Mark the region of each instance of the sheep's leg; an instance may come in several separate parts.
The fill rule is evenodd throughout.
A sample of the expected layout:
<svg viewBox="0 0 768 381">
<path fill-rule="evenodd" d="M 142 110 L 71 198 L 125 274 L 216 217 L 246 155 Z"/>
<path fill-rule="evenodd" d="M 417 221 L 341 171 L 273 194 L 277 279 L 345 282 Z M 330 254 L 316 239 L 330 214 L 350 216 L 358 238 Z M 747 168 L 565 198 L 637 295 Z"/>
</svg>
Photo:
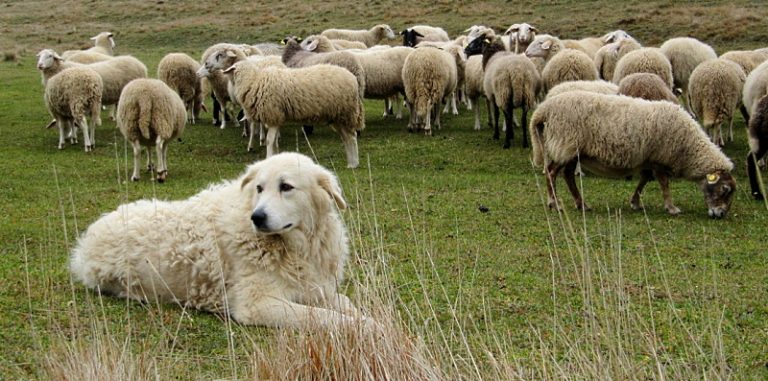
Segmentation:
<svg viewBox="0 0 768 381">
<path fill-rule="evenodd" d="M 89 127 L 85 118 L 84 116 L 79 123 L 81 124 L 81 128 L 83 131 L 84 144 L 84 148 L 85 152 L 89 152 L 92 150 L 91 145 L 91 139 Z"/>
<path fill-rule="evenodd" d="M 166 182 L 165 181 L 167 174 L 166 158 L 168 142 L 163 139 L 159 137 L 156 140 L 156 146 L 157 164 L 157 182 L 160 183 Z"/>
<path fill-rule="evenodd" d="M 223 101 L 221 103 L 221 111 L 223 114 L 221 118 L 220 130 L 221 129 L 225 129 L 227 124 L 228 119 L 230 119 L 230 118 L 227 111 L 227 102 Z"/>
<path fill-rule="evenodd" d="M 733 131 L 733 127 L 735 116 L 733 116 L 730 118 L 729 127 L 729 142 L 733 142 L 734 140 Z"/>
<path fill-rule="evenodd" d="M 500 136 L 499 125 L 499 109 L 497 105 L 493 101 L 492 105 L 493 125 L 494 130 L 493 139 L 495 140 L 499 140 Z"/>
<path fill-rule="evenodd" d="M 652 171 L 648 170 L 643 170 L 640 174 L 640 180 L 632 196 L 630 201 L 630 205 L 633 210 L 641 210 L 642 206 L 640 201 L 640 197 L 643 190 L 646 185 L 652 178 Z"/>
<path fill-rule="evenodd" d="M 465 100 L 467 110 L 472 110 L 475 106 L 473 103 L 477 101 L 467 97 L 466 96 Z"/>
<path fill-rule="evenodd" d="M 546 174 L 548 197 L 548 207 L 551 209 L 562 210 L 557 199 L 555 186 L 556 182 L 556 178 L 558 173 L 562 168 L 562 166 L 552 162 L 547 165 Z"/>
<path fill-rule="evenodd" d="M 389 97 L 385 97 L 384 102 L 384 111 L 382 116 L 385 118 L 388 116 L 393 114 L 392 109 L 393 109 L 391 100 Z"/>
<path fill-rule="evenodd" d="M 485 102 L 487 107 L 488 115 L 488 124 L 489 128 L 493 129 L 492 118 L 492 114 L 493 116 L 492 109 L 492 104 L 490 100 L 486 98 Z"/>
<path fill-rule="evenodd" d="M 267 129 L 265 124 L 264 124 L 260 122 L 258 123 L 259 127 L 259 134 L 260 146 L 265 146 L 266 144 Z"/>
<path fill-rule="evenodd" d="M 424 127 L 425 134 L 428 136 L 432 136 L 431 119 L 432 114 L 432 110 L 434 106 L 430 105 L 426 108 L 426 113 Z"/>
<path fill-rule="evenodd" d="M 393 98 L 393 107 L 397 107 L 396 120 L 401 120 L 403 116 L 402 114 L 403 112 L 403 104 L 401 103 L 399 98 L 399 94 L 395 94 Z"/>
<path fill-rule="evenodd" d="M 278 127 L 271 127 L 267 126 L 267 157 L 271 157 L 279 152 L 278 141 Z"/>
<path fill-rule="evenodd" d="M 592 210 L 584 201 L 580 193 L 575 180 L 575 172 L 578 162 L 577 160 L 572 160 L 565 165 L 564 170 L 564 175 L 565 181 L 574 199 L 575 204 L 577 209 L 587 211 Z"/>
<path fill-rule="evenodd" d="M 247 120 L 243 122 L 243 127 L 241 137 L 245 138 L 249 136 L 248 122 Z M 244 112 L 241 108 L 237 115 L 237 120 L 239 124 L 244 117 Z"/>
<path fill-rule="evenodd" d="M 441 122 L 440 108 L 440 104 L 439 103 L 435 105 L 433 110 L 434 110 L 433 114 L 434 114 L 435 125 L 438 130 L 442 129 Z"/>
<path fill-rule="evenodd" d="M 527 132 L 528 127 L 527 125 L 528 123 L 527 118 L 528 110 L 526 105 L 522 106 L 521 122 L 522 136 L 523 136 L 522 143 L 522 147 L 524 148 L 528 148 L 528 130 Z"/>
<path fill-rule="evenodd" d="M 221 106 L 214 94 L 212 92 L 211 96 L 213 104 L 212 119 L 214 125 L 218 125 L 220 124 L 221 112 Z"/>
<path fill-rule="evenodd" d="M 745 124 L 745 126 L 749 127 L 750 116 L 745 106 L 742 103 L 739 108 L 741 114 L 744 120 Z"/>
<path fill-rule="evenodd" d="M 515 123 L 511 123 L 512 126 L 508 126 L 505 132 L 505 140 L 503 146 L 504 149 L 509 149 L 511 146 L 511 142 L 514 137 L 514 128 L 512 127 Z M 511 120 L 513 113 L 513 109 L 508 109 L 504 111 L 505 122 Z"/>
<path fill-rule="evenodd" d="M 247 124 L 249 128 L 249 140 L 247 148 L 247 152 L 249 152 L 253 151 L 253 147 L 255 138 L 255 128 L 257 128 L 256 123 L 250 122 L 251 121 L 246 121 Z"/>
<path fill-rule="evenodd" d="M 474 109 L 475 119 L 474 130 L 480 130 L 481 128 L 481 123 L 480 106 L 476 105 Z M 470 99 L 470 103 L 471 105 L 474 101 Z M 475 103 L 477 100 L 476 98 Z"/>
<path fill-rule="evenodd" d="M 751 189 L 752 196 L 757 200 L 763 200 L 764 196 L 761 191 L 759 182 L 757 176 L 757 165 L 756 161 L 764 156 L 768 151 L 768 144 L 760 144 L 763 142 L 758 142 L 759 147 L 756 152 L 749 152 L 746 159 L 747 163 L 747 171 Z"/>
<path fill-rule="evenodd" d="M 134 167 L 133 172 L 131 179 L 133 181 L 138 181 L 140 178 L 139 169 L 140 165 L 141 151 L 141 146 L 138 140 L 131 142 L 133 150 Z"/>
<path fill-rule="evenodd" d="M 671 197 L 671 193 L 669 187 L 669 176 L 665 172 L 661 171 L 654 171 L 654 174 L 661 187 L 665 208 L 669 214 L 673 215 L 677 215 L 681 213 L 681 210 L 673 204 Z"/>
<path fill-rule="evenodd" d="M 407 128 L 409 132 L 413 132 L 416 131 L 417 127 L 418 117 L 415 112 L 414 107 L 414 105 L 410 101 L 406 103 L 406 104 L 409 110 L 409 121 L 408 126 Z"/>
<path fill-rule="evenodd" d="M 357 139 L 355 131 L 350 132 L 344 129 L 340 129 L 340 133 L 343 144 L 345 149 L 348 166 L 347 164 L 347 168 L 357 168 L 359 165 L 358 146 Z"/>
<path fill-rule="evenodd" d="M 58 149 L 61 150 L 65 148 L 66 133 L 67 134 L 68 133 L 68 129 L 66 127 L 68 122 L 58 119 L 56 121 L 57 126 L 59 130 L 59 140 Z"/>
<path fill-rule="evenodd" d="M 459 115 L 458 108 L 459 90 L 455 90 L 452 94 L 451 101 L 451 105 L 452 109 L 451 111 L 453 115 Z"/>
</svg>

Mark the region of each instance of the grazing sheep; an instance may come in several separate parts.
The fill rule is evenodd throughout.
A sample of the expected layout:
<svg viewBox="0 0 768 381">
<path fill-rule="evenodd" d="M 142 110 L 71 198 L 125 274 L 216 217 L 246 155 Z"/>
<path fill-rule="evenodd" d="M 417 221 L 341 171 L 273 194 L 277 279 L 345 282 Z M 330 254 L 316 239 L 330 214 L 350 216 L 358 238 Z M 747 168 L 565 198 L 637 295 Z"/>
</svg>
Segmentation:
<svg viewBox="0 0 768 381">
<path fill-rule="evenodd" d="M 616 65 L 623 56 L 630 52 L 641 48 L 642 46 L 636 41 L 630 38 L 626 38 L 619 41 L 607 44 L 600 48 L 596 53 L 594 61 L 599 74 L 600 78 L 610 82 L 613 78 Z"/>
<path fill-rule="evenodd" d="M 768 53 L 765 53 L 757 51 L 729 51 L 721 55 L 720 58 L 726 59 L 736 63 L 742 68 L 746 76 L 759 65 L 768 59 Z"/>
<path fill-rule="evenodd" d="M 131 181 L 138 181 L 140 177 L 139 173 L 141 150 L 142 145 L 148 147 L 152 146 L 156 147 L 157 157 L 157 180 L 160 184 L 165 181 L 167 174 L 167 154 L 168 144 L 175 138 L 180 137 L 184 129 L 187 117 L 185 104 L 178 94 L 163 82 L 156 79 L 141 78 L 131 81 L 125 88 L 121 95 L 117 113 L 117 126 L 123 135 L 131 144 L 133 148 L 134 166 Z M 151 156 L 148 151 L 148 166 L 151 171 L 152 165 Z"/>
<path fill-rule="evenodd" d="M 768 151 L 768 96 L 762 96 L 757 102 L 752 111 L 751 118 L 748 125 L 749 141 L 750 151 L 747 156 L 746 161 L 752 196 L 757 200 L 764 200 L 764 195 L 761 190 L 757 175 L 757 165 L 756 161 L 763 159 Z"/>
<path fill-rule="evenodd" d="M 660 47 L 661 52 L 667 57 L 671 65 L 674 81 L 674 90 L 678 89 L 683 96 L 687 101 L 688 80 L 695 67 L 706 60 L 718 58 L 716 52 L 708 45 L 694 38 L 686 37 L 679 37 L 665 41 Z M 690 106 L 686 104 L 686 108 L 690 111 Z"/>
<path fill-rule="evenodd" d="M 87 64 L 104 61 L 114 58 L 112 56 L 96 52 L 88 51 L 80 51 L 75 53 L 68 56 L 66 60 L 70 62 L 74 62 L 83 64 Z"/>
<path fill-rule="evenodd" d="M 519 24 L 512 24 L 503 34 L 509 38 L 503 38 L 506 49 L 517 54 L 523 53 L 534 40 L 538 31 L 538 29 L 531 25 L 526 23 L 521 23 Z"/>
<path fill-rule="evenodd" d="M 197 74 L 202 78 L 202 88 L 210 88 L 212 92 L 213 101 L 212 120 L 214 125 L 218 125 L 222 129 L 226 128 L 227 123 L 230 119 L 227 106 L 233 101 L 229 97 L 227 86 L 228 82 L 227 78 L 219 71 L 201 73 Z M 238 49 L 242 52 L 238 45 L 226 43 L 219 43 L 211 46 L 204 51 L 201 57 L 201 63 L 203 66 L 212 54 L 226 48 Z"/>
<path fill-rule="evenodd" d="M 423 25 L 417 25 L 410 28 L 408 28 L 400 32 L 403 37 L 403 46 L 414 47 L 423 41 L 446 42 L 450 41 L 450 38 L 445 30 L 441 28 Z"/>
<path fill-rule="evenodd" d="M 528 47 L 524 54 L 529 57 L 539 57 L 545 59 L 545 66 L 541 73 L 542 89 L 545 93 L 550 89 L 561 82 L 581 80 L 598 80 L 598 75 L 597 70 L 592 59 L 584 53 L 580 51 L 572 49 L 565 49 L 563 43 L 556 37 L 545 35 L 539 35 Z"/>
<path fill-rule="evenodd" d="M 365 123 L 364 110 L 356 79 L 348 70 L 333 65 L 321 64 L 296 69 L 275 67 L 260 68 L 246 60 L 237 63 L 223 72 L 232 76 L 238 102 L 243 106 L 247 119 L 252 122 L 260 122 L 267 125 L 267 157 L 272 156 L 278 152 L 277 135 L 280 127 L 288 121 L 313 123 L 324 122 L 331 123 L 341 136 L 344 145 L 349 168 L 356 168 L 359 164 L 356 132 L 364 129 Z"/>
<path fill-rule="evenodd" d="M 318 64 L 329 64 L 341 67 L 347 70 L 354 75 L 358 83 L 359 95 L 362 101 L 364 96 L 366 87 L 365 74 L 364 70 L 360 62 L 355 55 L 350 52 L 344 51 L 335 51 L 320 53 L 313 51 L 318 43 L 311 44 L 307 46 L 307 50 L 302 49 L 299 39 L 291 37 L 283 40 L 285 47 L 282 58 L 284 64 L 290 68 L 299 68 L 306 67 Z"/>
<path fill-rule="evenodd" d="M 358 41 L 364 43 L 368 48 L 376 45 L 387 39 L 393 39 L 396 37 L 393 30 L 387 24 L 379 24 L 368 30 L 331 29 L 327 29 L 321 32 L 322 35 L 330 39 L 346 40 L 351 41 Z"/>
<path fill-rule="evenodd" d="M 499 139 L 499 130 L 498 126 L 499 108 L 503 109 L 507 126 L 505 140 L 503 147 L 510 148 L 516 125 L 514 118 L 514 108 L 518 107 L 522 108 L 521 125 L 523 137 L 522 144 L 524 148 L 528 146 L 527 132 L 526 128 L 528 111 L 534 107 L 539 90 L 541 79 L 535 66 L 526 56 L 506 52 L 501 38 L 497 37 L 490 39 L 484 37 L 475 39 L 465 50 L 467 56 L 482 53 L 483 61 L 484 79 L 483 86 L 486 97 L 493 104 L 494 118 L 494 139 Z"/>
<path fill-rule="evenodd" d="M 546 98 L 553 97 L 571 91 L 585 91 L 608 95 L 616 95 L 619 91 L 619 87 L 611 82 L 600 80 L 580 80 L 578 81 L 571 81 L 560 83 L 549 90 L 546 94 Z"/>
<path fill-rule="evenodd" d="M 485 95 L 483 86 L 484 82 L 484 74 L 481 55 L 475 55 L 468 57 L 465 66 L 465 94 L 468 101 L 468 108 L 474 109 L 475 117 L 474 130 L 481 130 L 480 104 L 478 104 L 480 97 Z M 490 100 L 486 98 L 485 102 L 487 107 L 488 115 L 488 125 L 492 128 L 491 116 L 492 114 Z"/>
<path fill-rule="evenodd" d="M 102 32 L 97 35 L 89 39 L 94 42 L 94 46 L 88 49 L 84 50 L 69 50 L 62 53 L 62 58 L 68 60 L 70 59 L 70 56 L 83 52 L 94 52 L 99 53 L 110 56 L 114 56 L 113 50 L 115 46 L 113 37 L 113 33 L 109 32 Z"/>
<path fill-rule="evenodd" d="M 689 78 L 688 103 L 695 116 L 699 118 L 703 127 L 715 144 L 723 146 L 725 142 L 722 134 L 722 123 L 732 120 L 735 111 L 739 106 L 746 76 L 739 65 L 729 60 L 720 58 L 703 62 L 696 67 Z M 732 126 L 730 132 L 730 141 L 734 140 Z"/>
<path fill-rule="evenodd" d="M 670 89 L 673 89 L 673 76 L 672 67 L 668 59 L 656 48 L 641 48 L 628 53 L 617 62 L 612 82 L 618 85 L 623 78 L 631 74 L 638 73 L 649 73 L 658 75 Z"/>
<path fill-rule="evenodd" d="M 101 124 L 100 115 L 103 86 L 101 78 L 94 70 L 84 67 L 74 67 L 62 71 L 50 78 L 45 88 L 44 97 L 47 109 L 55 120 L 59 130 L 59 140 L 58 149 L 63 149 L 65 145 L 65 138 L 68 134 L 76 143 L 76 126 L 83 130 L 85 151 L 90 152 L 95 147 L 95 127 Z M 90 127 L 86 119 L 86 114 L 91 120 Z"/>
<path fill-rule="evenodd" d="M 678 105 L 678 99 L 669 87 L 658 75 L 650 73 L 634 73 L 625 77 L 619 82 L 618 89 L 619 94 L 651 101 L 668 101 Z"/>
<path fill-rule="evenodd" d="M 633 209 L 641 208 L 640 195 L 647 182 L 654 177 L 659 181 L 664 199 L 665 209 L 674 216 L 681 212 L 672 202 L 669 187 L 669 178 L 684 178 L 699 183 L 704 194 L 709 216 L 713 218 L 723 218 L 729 210 L 737 184 L 731 174 L 734 165 L 708 138 L 691 116 L 681 108 L 668 102 L 650 101 L 622 96 L 614 96 L 575 91 L 549 98 L 539 105 L 534 113 L 530 124 L 534 164 L 546 166 L 549 207 L 560 208 L 555 193 L 555 180 L 559 171 L 564 168 L 565 180 L 578 209 L 590 209 L 582 198 L 575 181 L 574 170 L 579 162 L 585 168 L 607 176 L 623 178 L 638 171 L 642 175 L 630 203 Z"/>
<path fill-rule="evenodd" d="M 52 50 L 48 49 L 44 49 L 38 55 L 38 62 L 37 67 L 41 72 L 44 86 L 51 77 L 65 69 L 80 66 L 89 68 L 97 72 L 101 78 L 103 83 L 102 102 L 102 106 L 117 104 L 122 90 L 126 84 L 134 79 L 147 77 L 147 68 L 142 62 L 131 56 L 118 56 L 106 61 L 101 61 L 86 65 L 66 61 Z"/>
<path fill-rule="evenodd" d="M 452 54 L 439 48 L 429 47 L 422 47 L 409 54 L 405 61 L 402 72 L 405 94 L 411 114 L 411 119 L 408 126 L 409 131 L 424 130 L 426 135 L 432 136 L 432 119 L 436 120 L 435 125 L 440 129 L 440 109 L 445 98 L 455 90 L 457 85 L 457 70 L 456 61 Z"/>
<path fill-rule="evenodd" d="M 157 72 L 157 78 L 164 82 L 179 95 L 186 106 L 188 121 L 193 124 L 199 116 L 200 110 L 204 107 L 203 100 L 203 94 L 201 88 L 201 82 L 196 73 L 200 69 L 201 65 L 187 54 L 181 53 L 169 53 L 161 59 L 158 65 Z"/>
</svg>

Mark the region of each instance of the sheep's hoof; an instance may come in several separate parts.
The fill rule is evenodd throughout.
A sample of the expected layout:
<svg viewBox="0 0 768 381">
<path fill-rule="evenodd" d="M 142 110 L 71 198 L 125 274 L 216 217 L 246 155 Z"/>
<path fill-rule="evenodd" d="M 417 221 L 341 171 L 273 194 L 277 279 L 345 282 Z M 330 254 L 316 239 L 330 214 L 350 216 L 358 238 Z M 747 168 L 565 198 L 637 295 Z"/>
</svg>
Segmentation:
<svg viewBox="0 0 768 381">
<path fill-rule="evenodd" d="M 639 199 L 634 198 L 630 200 L 630 205 L 632 209 L 636 211 L 643 210 L 643 208 L 641 204 Z"/>
<path fill-rule="evenodd" d="M 558 212 L 563 210 L 562 209 L 559 205 L 559 203 L 555 200 L 551 200 L 548 202 L 548 206 L 550 210 L 551 209 L 558 211 Z"/>
<path fill-rule="evenodd" d="M 131 180 L 135 182 L 139 181 L 140 177 L 136 176 L 132 176 L 131 179 Z"/>
<path fill-rule="evenodd" d="M 167 170 L 165 171 L 161 171 L 157 173 L 157 182 L 160 183 L 164 183 L 167 175 Z"/>
<path fill-rule="evenodd" d="M 764 199 L 764 197 L 762 193 L 758 191 L 752 193 L 753 198 L 758 201 L 763 201 Z"/>
<path fill-rule="evenodd" d="M 576 208 L 579 210 L 587 211 L 591 211 L 591 207 L 590 207 L 585 203 L 582 201 L 576 203 Z"/>
<path fill-rule="evenodd" d="M 56 147 L 60 150 L 62 150 L 66 147 L 65 146 L 64 144 L 60 144 Z"/>
<path fill-rule="evenodd" d="M 425 130 L 425 135 L 428 136 L 433 136 L 432 131 L 431 129 L 427 129 L 429 130 Z"/>
<path fill-rule="evenodd" d="M 674 216 L 681 214 L 681 210 L 677 207 L 673 205 L 671 206 L 666 207 L 667 212 L 671 215 Z"/>
</svg>

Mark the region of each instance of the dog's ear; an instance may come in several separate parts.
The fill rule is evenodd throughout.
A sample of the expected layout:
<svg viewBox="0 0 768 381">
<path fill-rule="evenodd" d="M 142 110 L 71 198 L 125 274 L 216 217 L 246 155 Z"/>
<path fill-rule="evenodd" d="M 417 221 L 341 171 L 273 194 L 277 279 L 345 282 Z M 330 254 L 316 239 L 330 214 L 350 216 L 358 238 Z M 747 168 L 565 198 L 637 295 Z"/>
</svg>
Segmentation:
<svg viewBox="0 0 768 381">
<path fill-rule="evenodd" d="M 241 181 L 240 187 L 242 191 L 250 182 L 254 180 L 258 172 L 258 163 L 252 165 L 247 168 L 246 174 Z"/>
<path fill-rule="evenodd" d="M 332 174 L 328 172 L 322 171 L 318 179 L 319 186 L 331 196 L 335 202 L 338 208 L 342 210 L 347 208 L 347 204 L 343 197 L 341 193 L 341 189 L 336 178 Z"/>
</svg>

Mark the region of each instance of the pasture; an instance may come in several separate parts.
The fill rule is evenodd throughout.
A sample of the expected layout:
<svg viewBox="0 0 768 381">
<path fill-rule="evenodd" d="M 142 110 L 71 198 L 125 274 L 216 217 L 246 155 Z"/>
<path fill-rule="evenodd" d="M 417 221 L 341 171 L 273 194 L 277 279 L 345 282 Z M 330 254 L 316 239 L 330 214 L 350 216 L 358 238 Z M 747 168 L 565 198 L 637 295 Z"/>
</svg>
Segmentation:
<svg viewBox="0 0 768 381">
<path fill-rule="evenodd" d="M 442 379 L 768 379 L 768 206 L 751 199 L 745 168 L 747 141 L 743 119 L 736 117 L 736 138 L 723 149 L 734 162 L 738 186 L 731 212 L 725 220 L 710 220 L 696 183 L 672 181 L 672 196 L 684 214 L 672 218 L 664 210 L 658 184 L 652 182 L 643 194 L 644 212 L 631 211 L 628 201 L 637 182 L 587 176 L 579 180 L 592 212 L 577 212 L 561 179 L 557 192 L 566 205 L 563 215 L 547 209 L 543 174 L 530 163 L 530 149 L 521 149 L 519 129 L 512 148 L 504 151 L 488 129 L 473 131 L 473 113 L 462 107 L 460 116 L 443 115 L 443 128 L 430 137 L 406 132 L 407 119 L 382 118 L 383 101 L 365 100 L 366 127 L 359 139 L 360 169 L 347 170 L 340 138 L 327 126 L 316 126 L 314 135 L 305 138 L 299 125 L 283 129 L 280 149 L 304 152 L 338 174 L 350 207 L 344 214 L 354 253 L 342 289 L 366 311 L 389 322 L 387 338 L 369 338 L 361 358 L 422 359 Z M 717 53 L 768 46 L 768 7 L 759 2 L 576 2 L 434 2 L 414 8 L 406 2 L 379 0 L 368 2 L 229 2 L 223 7 L 204 2 L 94 2 L 46 1 L 0 3 L 0 173 L 0 359 L 0 379 L 144 379 L 291 379 L 276 363 L 322 365 L 335 349 L 321 334 L 239 326 L 219 316 L 168 305 L 143 304 L 98 296 L 71 282 L 67 266 L 69 252 L 78 235 L 93 221 L 119 204 L 143 198 L 176 199 L 189 197 L 211 183 L 238 176 L 248 164 L 265 156 L 263 147 L 249 154 L 239 128 L 218 129 L 211 125 L 210 112 L 185 130 L 182 142 L 172 142 L 168 153 L 169 175 L 166 184 L 153 183 L 145 173 L 139 182 L 130 182 L 131 150 L 104 111 L 94 153 L 84 153 L 82 143 L 57 150 L 58 132 L 44 129 L 50 119 L 42 99 L 43 89 L 34 56 L 41 48 L 62 50 L 88 47 L 88 37 L 106 29 L 115 33 L 116 54 L 131 54 L 143 61 L 154 78 L 158 61 L 168 52 L 185 52 L 196 58 L 212 43 L 276 41 L 287 35 L 309 35 L 330 27 L 361 28 L 387 22 L 395 31 L 417 23 L 441 26 L 454 36 L 475 23 L 503 30 L 512 23 L 526 21 L 548 34 L 577 39 L 623 28 L 646 46 L 657 46 L 669 37 L 694 36 L 714 47 Z"/>
</svg>

